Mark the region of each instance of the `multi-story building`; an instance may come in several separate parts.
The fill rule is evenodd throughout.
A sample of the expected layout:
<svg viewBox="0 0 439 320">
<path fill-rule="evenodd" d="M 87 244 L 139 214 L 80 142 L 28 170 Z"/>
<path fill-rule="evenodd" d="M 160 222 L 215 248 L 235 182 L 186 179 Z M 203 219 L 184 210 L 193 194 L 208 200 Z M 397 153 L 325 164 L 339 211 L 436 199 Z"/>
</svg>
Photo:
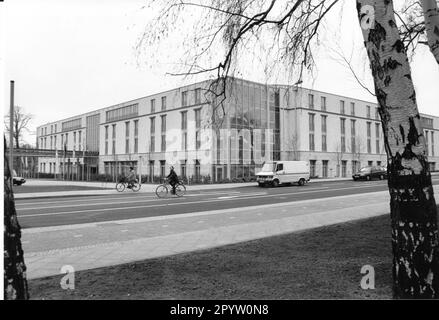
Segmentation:
<svg viewBox="0 0 439 320">
<path fill-rule="evenodd" d="M 40 159 L 40 171 L 58 173 L 68 167 L 94 164 L 83 157 L 82 151 L 99 151 L 99 156 L 95 161 L 96 172 L 113 176 L 123 173 L 130 165 L 136 167 L 138 173 L 152 177 L 166 175 L 171 164 L 175 167 L 179 175 L 192 178 L 209 177 L 214 181 L 225 179 L 250 179 L 265 162 L 276 160 L 304 160 L 310 162 L 312 177 L 346 177 L 363 165 L 386 165 L 386 157 L 381 126 L 376 103 L 292 86 L 262 84 L 233 78 L 226 87 L 226 100 L 212 99 L 209 90 L 210 81 L 206 81 L 134 100 L 38 127 L 38 148 L 75 151 L 73 158 Z M 422 118 L 428 149 L 428 155 L 432 171 L 439 158 L 436 134 L 439 129 L 439 118 L 423 114 Z"/>
</svg>

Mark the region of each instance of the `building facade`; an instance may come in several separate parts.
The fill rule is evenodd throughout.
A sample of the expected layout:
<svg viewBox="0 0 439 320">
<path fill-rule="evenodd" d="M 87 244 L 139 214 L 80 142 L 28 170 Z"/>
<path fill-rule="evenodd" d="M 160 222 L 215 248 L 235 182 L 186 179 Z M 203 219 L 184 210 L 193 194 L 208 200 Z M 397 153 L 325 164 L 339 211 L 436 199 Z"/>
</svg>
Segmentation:
<svg viewBox="0 0 439 320">
<path fill-rule="evenodd" d="M 138 173 L 146 176 L 152 181 L 153 177 L 164 177 L 172 164 L 180 176 L 196 180 L 207 179 L 211 181 L 252 179 L 265 162 L 280 160 L 309 160 L 312 177 L 347 177 L 362 166 L 371 165 L 387 165 L 381 126 L 376 103 L 360 100 L 293 86 L 269 85 L 233 78 L 226 86 L 226 99 L 220 103 L 209 94 L 210 82 L 206 81 L 130 101 L 38 127 L 37 132 L 37 148 L 56 150 L 57 158 L 40 158 L 39 169 L 46 173 L 75 173 L 77 177 L 82 168 L 91 168 L 93 173 L 105 174 L 114 177 L 125 172 L 131 166 L 135 167 Z M 438 159 L 438 144 L 439 118 L 422 114 L 421 118 L 428 147 L 428 156 L 431 168 L 434 172 Z M 98 157 L 86 157 L 85 152 L 98 152 Z"/>
</svg>

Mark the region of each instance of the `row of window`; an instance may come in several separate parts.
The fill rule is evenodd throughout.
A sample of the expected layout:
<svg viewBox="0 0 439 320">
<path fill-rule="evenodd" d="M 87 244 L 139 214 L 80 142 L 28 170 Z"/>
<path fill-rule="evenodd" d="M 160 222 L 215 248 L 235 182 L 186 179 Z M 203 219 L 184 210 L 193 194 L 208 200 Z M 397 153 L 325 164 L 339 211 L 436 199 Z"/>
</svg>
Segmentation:
<svg viewBox="0 0 439 320">
<path fill-rule="evenodd" d="M 138 116 L 138 103 L 123 107 L 122 107 L 112 110 L 107 111 L 106 114 L 106 122 L 109 122 L 123 120 L 134 117 Z"/>
<path fill-rule="evenodd" d="M 356 120 L 351 120 L 351 147 L 350 152 L 353 153 L 359 152 L 362 148 L 361 144 L 361 140 L 357 139 L 356 128 Z M 315 151 L 315 114 L 311 113 L 309 115 L 309 151 Z M 337 152 L 346 152 L 346 119 L 341 117 L 340 122 L 340 130 L 341 136 L 340 145 L 336 149 Z M 322 152 L 327 152 L 327 115 L 321 115 Z M 380 134 L 381 128 L 379 123 L 375 123 L 375 127 L 376 153 L 379 154 L 381 153 L 380 146 Z M 367 153 L 372 153 L 371 130 L 372 124 L 371 122 L 367 122 Z"/>
<path fill-rule="evenodd" d="M 314 94 L 308 94 L 308 108 L 311 109 L 315 109 L 314 98 Z M 321 111 L 327 111 L 327 100 L 325 96 L 321 96 L 321 101 L 320 105 Z M 352 116 L 356 116 L 356 106 L 354 102 L 350 102 L 350 115 Z M 345 102 L 344 100 L 340 100 L 340 114 L 346 114 Z M 372 120 L 371 115 L 371 106 L 367 105 L 366 108 L 366 117 Z M 380 119 L 378 109 L 379 108 L 375 107 L 375 120 L 379 120 Z"/>
<path fill-rule="evenodd" d="M 49 149 L 51 150 L 58 149 L 57 140 L 57 135 L 52 135 L 54 136 L 46 137 L 41 137 L 40 140 L 40 148 L 43 149 Z M 72 133 L 73 139 L 73 149 L 71 150 L 80 151 L 84 150 L 82 138 L 82 132 L 80 129 L 79 131 L 75 131 Z M 60 143 L 61 148 L 59 149 L 65 148 L 63 147 L 68 148 L 69 138 L 69 133 L 64 133 L 66 134 L 61 134 L 61 145 Z"/>
<path fill-rule="evenodd" d="M 201 146 L 201 109 L 194 109 L 195 117 L 195 129 L 196 149 L 198 150 Z M 182 147 L 183 152 L 187 150 L 187 111 L 181 112 Z M 166 132 L 167 130 L 166 125 L 167 115 L 160 115 L 161 127 L 161 152 L 166 152 Z M 155 136 L 156 130 L 155 125 L 156 117 L 150 117 L 150 152 L 155 152 Z M 130 154 L 130 123 L 128 120 L 125 124 L 125 153 Z M 138 120 L 134 120 L 134 153 L 138 153 Z M 116 150 L 116 124 L 112 124 L 112 154 L 115 154 Z M 109 155 L 109 127 L 108 124 L 105 128 L 105 155 Z"/>
</svg>

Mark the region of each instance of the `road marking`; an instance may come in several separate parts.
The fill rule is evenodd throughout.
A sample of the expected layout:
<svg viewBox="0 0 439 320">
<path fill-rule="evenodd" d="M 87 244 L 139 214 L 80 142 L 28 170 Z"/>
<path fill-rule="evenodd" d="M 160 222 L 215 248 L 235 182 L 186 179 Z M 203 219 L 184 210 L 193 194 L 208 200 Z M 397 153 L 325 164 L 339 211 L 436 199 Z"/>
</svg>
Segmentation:
<svg viewBox="0 0 439 320">
<path fill-rule="evenodd" d="M 152 208 L 168 206 L 184 205 L 206 203 L 217 202 L 221 202 L 233 200 L 246 200 L 256 198 L 260 198 L 275 197 L 283 195 L 292 195 L 291 193 L 287 193 L 283 194 L 274 194 L 262 195 L 251 197 L 243 197 L 231 199 L 216 199 L 197 201 L 184 202 L 170 203 L 152 205 L 138 206 L 130 206 L 107 208 L 103 208 L 86 210 L 82 210 L 62 212 L 47 213 L 35 214 L 19 214 L 19 218 L 46 216 L 52 216 L 83 213 L 94 212 L 112 211 L 121 210 L 125 210 L 147 208 Z M 369 187 L 355 187 L 343 188 L 327 190 L 316 190 L 305 192 L 296 193 L 293 195 L 299 194 L 313 193 L 325 191 L 333 192 L 334 191 L 347 190 L 347 189 L 351 190 L 357 188 L 366 188 L 375 187 L 374 185 Z M 27 210 L 25 211 L 35 210 L 33 209 L 22 209 L 22 211 Z M 354 194 L 358 196 L 363 194 Z"/>
<path fill-rule="evenodd" d="M 229 213 L 237 213 L 248 212 L 252 214 L 257 210 L 266 209 L 287 207 L 296 205 L 321 203 L 322 202 L 326 203 L 330 200 L 350 199 L 350 198 L 367 196 L 368 199 L 372 197 L 376 202 L 367 205 L 375 206 L 376 205 L 383 205 L 384 211 L 388 209 L 389 194 L 388 191 L 380 191 L 366 194 L 358 194 L 338 196 L 330 198 L 323 198 L 303 200 L 270 204 L 258 205 L 217 210 L 204 211 L 176 214 L 128 219 L 99 222 L 93 222 L 78 224 L 54 226 L 29 228 L 22 229 L 22 233 L 31 234 L 43 233 L 55 231 L 71 230 L 87 228 L 92 228 L 107 224 L 112 224 L 116 223 L 120 225 L 128 225 L 156 221 L 168 221 L 168 220 L 219 215 L 223 215 Z M 439 197 L 439 193 L 435 193 L 435 197 Z M 383 197 L 383 199 L 379 199 L 376 197 Z M 307 216 L 310 213 L 306 213 Z"/>
<path fill-rule="evenodd" d="M 80 238 L 84 236 L 81 234 L 77 234 L 79 235 L 74 235 L 74 238 Z"/>
</svg>

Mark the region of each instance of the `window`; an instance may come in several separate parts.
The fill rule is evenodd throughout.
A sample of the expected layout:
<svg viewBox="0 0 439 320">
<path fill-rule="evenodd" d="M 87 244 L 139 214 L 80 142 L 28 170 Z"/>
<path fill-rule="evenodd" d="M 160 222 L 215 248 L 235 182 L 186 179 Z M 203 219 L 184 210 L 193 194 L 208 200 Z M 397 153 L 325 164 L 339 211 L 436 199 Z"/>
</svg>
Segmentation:
<svg viewBox="0 0 439 320">
<path fill-rule="evenodd" d="M 322 163 L 322 176 L 323 178 L 327 178 L 328 176 L 328 165 L 329 161 L 327 160 L 323 160 Z"/>
<path fill-rule="evenodd" d="M 116 124 L 113 124 L 112 127 L 112 153 L 113 155 L 116 154 Z"/>
<path fill-rule="evenodd" d="M 340 119 L 341 135 L 341 142 L 340 151 L 342 152 L 346 152 L 346 142 L 345 137 L 346 127 L 345 122 L 346 124 L 346 119 L 342 118 Z"/>
<path fill-rule="evenodd" d="M 326 152 L 327 150 L 327 116 L 321 116 L 321 121 L 322 139 L 322 151 Z"/>
<path fill-rule="evenodd" d="M 167 107 L 167 100 L 166 96 L 165 96 L 161 98 L 161 111 L 165 111 Z"/>
<path fill-rule="evenodd" d="M 125 122 L 126 133 L 125 136 L 126 134 L 125 141 L 125 153 L 128 154 L 130 153 L 129 147 L 129 143 L 130 127 L 130 122 Z"/>
<path fill-rule="evenodd" d="M 181 112 L 181 121 L 182 139 L 182 144 L 181 149 L 184 151 L 188 150 L 187 149 L 187 111 L 183 112 Z"/>
<path fill-rule="evenodd" d="M 352 163 L 352 173 L 353 175 L 356 171 L 357 173 L 358 167 L 358 161 L 353 160 Z"/>
<path fill-rule="evenodd" d="M 105 127 L 105 155 L 108 155 L 108 127 L 109 129 L 108 125 L 106 126 Z"/>
<path fill-rule="evenodd" d="M 152 99 L 150 103 L 151 105 L 151 113 L 155 113 L 155 104 L 156 100 L 154 99 Z"/>
<path fill-rule="evenodd" d="M 182 98 L 181 96 L 182 102 L 182 106 L 184 107 L 188 105 L 187 96 L 187 91 L 183 91 L 185 92 L 182 92 Z"/>
<path fill-rule="evenodd" d="M 316 160 L 310 160 L 310 177 L 316 177 Z"/>
<path fill-rule="evenodd" d="M 283 171 L 284 169 L 284 168 L 283 164 L 277 164 L 277 165 L 276 171 Z"/>
<path fill-rule="evenodd" d="M 160 163 L 160 175 L 162 178 L 166 176 L 166 162 L 165 160 L 161 160 Z"/>
<path fill-rule="evenodd" d="M 345 114 L 345 101 L 341 100 L 340 101 L 340 112 L 341 114 Z"/>
<path fill-rule="evenodd" d="M 201 88 L 197 88 L 196 90 L 195 88 L 195 104 L 201 104 Z"/>
<path fill-rule="evenodd" d="M 55 123 L 54 128 L 55 134 L 57 131 L 57 123 L 56 125 Z"/>
<path fill-rule="evenodd" d="M 73 133 L 73 150 L 76 150 L 76 134 L 78 133 L 74 132 Z"/>
<path fill-rule="evenodd" d="M 162 115 L 161 118 L 161 150 L 162 152 L 166 152 L 166 115 Z"/>
<path fill-rule="evenodd" d="M 187 160 L 181 160 L 180 169 L 181 177 L 186 178 L 187 176 L 187 172 L 186 168 L 187 164 Z"/>
<path fill-rule="evenodd" d="M 195 115 L 195 130 L 196 128 L 195 139 L 196 149 L 198 150 L 201 146 L 201 124 L 201 109 L 196 109 L 195 111 L 194 109 Z"/>
<path fill-rule="evenodd" d="M 308 101 L 309 109 L 314 109 L 314 95 L 312 94 L 308 94 Z"/>
<path fill-rule="evenodd" d="M 201 167 L 200 162 L 199 160 L 195 160 L 195 179 L 196 181 L 200 180 L 201 176 Z"/>
<path fill-rule="evenodd" d="M 77 149 L 81 151 L 82 139 L 82 131 L 79 131 L 78 134 L 78 146 L 80 147 Z"/>
<path fill-rule="evenodd" d="M 369 118 L 370 120 L 371 116 L 371 108 L 368 104 L 368 106 L 366 106 L 367 112 L 367 118 Z"/>
<path fill-rule="evenodd" d="M 376 106 L 375 111 L 375 119 L 378 120 L 380 119 L 379 114 L 378 108 Z"/>
<path fill-rule="evenodd" d="M 138 104 L 133 104 L 127 106 L 107 111 L 106 114 L 106 121 L 109 122 L 123 120 L 134 117 L 138 115 Z"/>
<path fill-rule="evenodd" d="M 309 114 L 309 149 L 310 151 L 314 151 L 315 149 L 314 135 L 315 125 L 314 118 L 315 120 L 315 115 L 313 114 Z"/>
<path fill-rule="evenodd" d="M 356 126 L 356 120 L 351 120 L 351 152 L 353 153 L 360 152 L 360 150 L 355 150 L 357 149 L 356 140 L 356 129 L 355 124 Z"/>
<path fill-rule="evenodd" d="M 347 162 L 346 160 L 342 160 L 342 177 L 347 177 Z"/>
<path fill-rule="evenodd" d="M 367 122 L 367 151 L 369 154 L 372 153 L 371 146 L 371 122 Z"/>
<path fill-rule="evenodd" d="M 351 115 L 354 116 L 355 116 L 355 103 L 353 102 L 351 102 L 350 106 L 351 104 Z"/>
<path fill-rule="evenodd" d="M 322 96 L 321 99 L 321 109 L 322 111 L 326 111 L 327 110 L 326 101 L 326 97 Z"/>
<path fill-rule="evenodd" d="M 138 153 L 138 122 L 140 121 L 136 120 L 134 122 L 134 153 Z"/>
<path fill-rule="evenodd" d="M 150 152 L 155 152 L 155 117 L 151 117 L 150 120 Z"/>
<path fill-rule="evenodd" d="M 434 133 L 435 132 L 431 131 L 431 143 L 432 149 L 431 147 L 432 155 L 433 156 L 435 156 L 435 150 L 434 137 Z"/>
<path fill-rule="evenodd" d="M 62 131 L 70 131 L 76 129 L 81 128 L 81 118 L 77 118 L 77 119 L 67 121 L 62 123 Z M 46 135 L 47 133 L 47 126 L 46 128 Z"/>
</svg>

